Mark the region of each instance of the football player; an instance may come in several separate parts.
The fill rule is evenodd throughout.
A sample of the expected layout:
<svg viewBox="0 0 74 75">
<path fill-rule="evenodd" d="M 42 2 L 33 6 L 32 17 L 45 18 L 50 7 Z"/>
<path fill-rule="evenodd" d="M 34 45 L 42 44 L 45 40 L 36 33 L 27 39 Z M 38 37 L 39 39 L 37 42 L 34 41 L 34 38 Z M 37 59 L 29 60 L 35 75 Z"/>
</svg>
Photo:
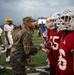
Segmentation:
<svg viewBox="0 0 74 75">
<path fill-rule="evenodd" d="M 6 41 L 5 39 L 7 49 L 6 54 L 6 62 L 9 62 L 10 60 L 10 56 L 11 48 L 13 44 L 13 41 L 12 32 L 14 28 L 12 24 L 12 19 L 10 18 L 6 18 L 5 20 L 6 24 L 4 25 L 5 37 Z"/>
<path fill-rule="evenodd" d="M 58 51 L 59 47 L 60 38 L 63 34 L 63 32 L 62 31 L 58 32 L 57 31 L 55 26 L 54 25 L 56 21 L 60 16 L 61 15 L 58 11 L 58 13 L 54 13 L 51 17 L 50 16 L 49 23 L 47 23 L 47 26 L 49 26 L 48 34 L 49 32 L 48 36 L 51 36 L 49 38 L 49 42 L 51 42 L 51 46 L 50 51 L 48 55 L 48 57 L 50 61 L 50 75 L 59 75 L 59 72 L 57 68 L 58 55 Z M 54 69 L 54 73 L 53 71 Z"/>
<path fill-rule="evenodd" d="M 58 54 L 59 46 L 60 38 L 63 34 L 63 32 L 62 31 L 58 32 L 57 31 L 55 26 L 54 25 L 56 21 L 60 16 L 62 14 L 58 13 L 56 13 L 52 15 L 48 18 L 47 19 L 46 25 L 48 29 L 47 32 L 48 39 L 47 42 L 48 40 L 51 44 L 51 46 L 49 50 L 48 57 L 50 61 L 50 75 L 59 75 L 59 72 L 57 68 L 58 57 L 59 53 Z M 54 72 L 53 73 L 53 71 L 54 71 Z"/>
<path fill-rule="evenodd" d="M 59 67 L 60 75 L 74 75 L 74 12 L 69 10 L 67 10 L 63 12 L 60 19 L 58 20 L 56 25 L 57 25 L 58 28 L 56 29 L 59 31 L 63 31 L 66 33 L 62 35 L 64 36 L 62 36 L 60 42 L 59 53 L 58 66 Z"/>
<path fill-rule="evenodd" d="M 1 27 L 0 29 L 0 70 L 4 69 L 4 68 L 1 64 L 1 58 L 2 50 L 4 49 L 4 45 L 3 44 L 1 35 L 3 30 L 2 29 Z"/>
</svg>

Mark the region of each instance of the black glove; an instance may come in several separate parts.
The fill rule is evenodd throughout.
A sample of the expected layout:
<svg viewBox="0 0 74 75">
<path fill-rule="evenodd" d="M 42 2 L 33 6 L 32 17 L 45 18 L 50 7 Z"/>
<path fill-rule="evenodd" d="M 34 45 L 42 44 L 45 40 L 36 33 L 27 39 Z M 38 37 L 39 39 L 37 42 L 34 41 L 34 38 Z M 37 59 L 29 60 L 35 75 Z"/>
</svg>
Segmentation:
<svg viewBox="0 0 74 75">
<path fill-rule="evenodd" d="M 32 48 L 29 54 L 32 55 L 36 55 L 38 51 L 38 49 L 36 48 Z"/>
</svg>

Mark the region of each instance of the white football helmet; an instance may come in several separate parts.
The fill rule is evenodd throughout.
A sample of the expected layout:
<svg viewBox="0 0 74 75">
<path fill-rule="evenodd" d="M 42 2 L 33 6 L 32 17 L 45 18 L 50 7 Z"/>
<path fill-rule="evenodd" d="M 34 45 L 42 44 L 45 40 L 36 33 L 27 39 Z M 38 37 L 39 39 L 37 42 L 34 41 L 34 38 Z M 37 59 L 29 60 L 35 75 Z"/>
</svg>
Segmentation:
<svg viewBox="0 0 74 75">
<path fill-rule="evenodd" d="M 58 13 L 55 13 L 47 18 L 46 23 L 46 27 L 51 29 L 55 29 L 54 25 L 57 19 L 60 17 L 61 13 L 57 12 Z"/>
<path fill-rule="evenodd" d="M 50 16 L 46 19 L 46 23 L 45 25 L 48 29 L 50 26 L 50 20 L 51 16 Z"/>
<path fill-rule="evenodd" d="M 60 20 L 59 18 L 56 22 L 57 29 L 60 31 L 61 30 L 71 30 L 69 31 L 74 30 L 74 11 L 67 10 L 63 12 L 60 18 Z"/>
</svg>

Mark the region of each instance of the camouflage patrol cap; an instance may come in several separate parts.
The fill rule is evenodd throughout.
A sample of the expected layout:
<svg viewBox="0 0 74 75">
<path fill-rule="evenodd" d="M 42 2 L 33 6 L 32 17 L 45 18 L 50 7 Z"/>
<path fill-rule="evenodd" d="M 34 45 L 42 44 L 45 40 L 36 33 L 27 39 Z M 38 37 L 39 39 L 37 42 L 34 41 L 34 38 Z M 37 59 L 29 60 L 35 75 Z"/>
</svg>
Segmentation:
<svg viewBox="0 0 74 75">
<path fill-rule="evenodd" d="M 28 17 L 23 18 L 23 23 L 28 22 L 35 22 L 36 21 L 32 16 L 28 16 Z"/>
</svg>

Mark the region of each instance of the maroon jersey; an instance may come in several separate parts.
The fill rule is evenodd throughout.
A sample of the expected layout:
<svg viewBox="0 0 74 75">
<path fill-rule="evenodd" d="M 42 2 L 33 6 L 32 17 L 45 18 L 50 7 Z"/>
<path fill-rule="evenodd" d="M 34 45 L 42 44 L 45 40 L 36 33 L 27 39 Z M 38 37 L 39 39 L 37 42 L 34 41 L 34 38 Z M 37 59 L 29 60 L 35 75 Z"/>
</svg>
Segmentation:
<svg viewBox="0 0 74 75">
<path fill-rule="evenodd" d="M 59 53 L 59 45 L 61 36 L 65 33 L 61 31 L 59 32 L 58 32 L 55 30 L 50 30 L 49 28 L 48 32 L 47 37 L 48 35 L 48 41 L 52 42 L 51 43 L 51 46 L 50 51 L 48 55 L 48 57 L 52 65 L 54 65 L 54 69 L 56 70 L 56 73 L 53 74 L 56 75 L 54 74 L 58 75 L 59 72 L 57 68 L 57 65 Z"/>
<path fill-rule="evenodd" d="M 65 33 L 61 31 L 59 32 L 58 32 L 55 30 L 50 30 L 50 34 L 49 41 L 51 42 L 51 46 L 50 51 L 52 51 L 54 56 L 54 60 L 56 60 L 54 62 L 58 60 L 59 50 L 58 52 L 59 48 L 59 44 L 61 36 Z"/>
<path fill-rule="evenodd" d="M 61 75 L 74 75 L 73 68 L 73 55 L 72 51 L 74 51 L 74 31 L 70 32 L 66 35 L 66 36 L 61 38 L 60 42 L 59 55 L 60 53 L 58 63 L 59 70 Z"/>
</svg>

